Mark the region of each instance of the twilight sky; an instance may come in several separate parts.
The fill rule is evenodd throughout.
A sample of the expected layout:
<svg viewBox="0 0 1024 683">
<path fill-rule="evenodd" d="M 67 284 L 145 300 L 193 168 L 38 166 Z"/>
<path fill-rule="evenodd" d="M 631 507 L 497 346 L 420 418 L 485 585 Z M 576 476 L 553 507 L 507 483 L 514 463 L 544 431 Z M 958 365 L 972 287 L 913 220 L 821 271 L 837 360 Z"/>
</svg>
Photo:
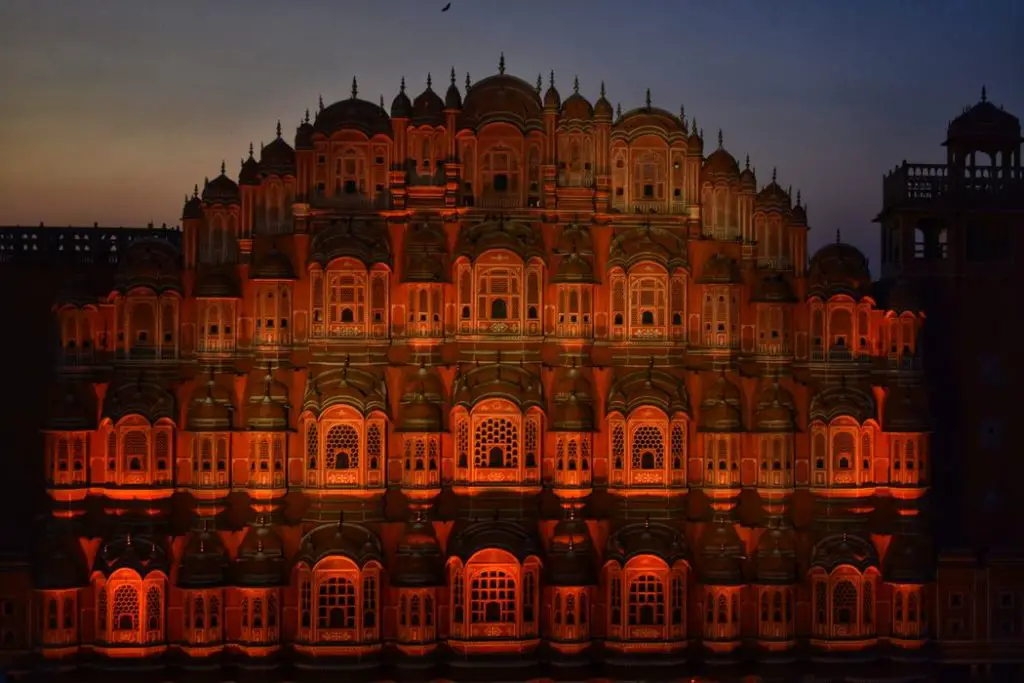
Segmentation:
<svg viewBox="0 0 1024 683">
<path fill-rule="evenodd" d="M 877 233 L 870 221 L 881 205 L 881 174 L 901 161 L 941 162 L 946 121 L 977 100 L 984 82 L 991 100 L 1024 117 L 1024 3 L 1019 0 L 810 0 L 687 2 L 679 0 L 454 0 L 450 12 L 439 12 L 447 0 L 176 0 L 170 3 L 129 0 L 4 0 L 0 12 L 0 224 L 111 225 L 178 224 L 184 193 L 217 173 L 223 158 L 234 177 L 249 142 L 271 141 L 279 117 L 290 143 L 305 108 L 347 97 L 353 75 L 358 76 L 361 97 L 390 104 L 403 75 L 415 96 L 430 70 L 443 88 L 453 64 L 461 87 L 468 70 L 476 80 L 496 72 L 499 51 L 505 51 L 507 71 L 530 81 L 552 69 L 564 98 L 577 74 L 584 94 L 595 100 L 603 78 L 610 101 L 628 108 L 641 105 L 648 87 L 655 105 L 676 112 L 682 103 L 704 130 L 708 154 L 721 126 L 726 147 L 741 161 L 748 153 L 763 185 L 777 165 L 780 185 L 801 189 L 809 209 L 812 249 L 834 238 L 836 229 L 877 261 Z"/>
</svg>

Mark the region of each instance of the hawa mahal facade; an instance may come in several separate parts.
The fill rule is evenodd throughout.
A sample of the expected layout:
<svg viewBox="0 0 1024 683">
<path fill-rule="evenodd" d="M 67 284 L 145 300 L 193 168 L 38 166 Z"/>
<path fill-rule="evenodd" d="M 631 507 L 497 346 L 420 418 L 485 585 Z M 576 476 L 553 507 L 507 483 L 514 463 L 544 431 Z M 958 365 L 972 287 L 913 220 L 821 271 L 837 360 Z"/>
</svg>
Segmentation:
<svg viewBox="0 0 1024 683">
<path fill-rule="evenodd" d="M 287 671 L 292 677 L 330 668 L 369 678 L 424 676 L 616 676 L 625 671 L 699 672 L 713 680 L 793 680 L 796 675 L 858 672 L 868 680 L 915 680 L 930 675 L 936 594 L 934 557 L 924 504 L 931 479 L 931 425 L 918 341 L 927 313 L 902 277 L 872 283 L 865 256 L 838 238 L 807 258 L 808 207 L 771 173 L 767 183 L 726 150 L 721 132 L 709 146 L 695 120 L 651 104 L 623 112 L 601 94 L 595 101 L 506 74 L 503 57 L 498 73 L 459 89 L 453 73 L 443 95 L 428 86 L 413 99 L 403 85 L 389 108 L 352 95 L 305 116 L 290 145 L 281 134 L 243 160 L 236 178 L 222 170 L 185 199 L 180 233 L 122 244 L 113 281 L 71 279 L 52 308 L 60 349 L 43 452 L 49 512 L 37 535 L 30 608 L 36 667 L 43 670 Z"/>
</svg>

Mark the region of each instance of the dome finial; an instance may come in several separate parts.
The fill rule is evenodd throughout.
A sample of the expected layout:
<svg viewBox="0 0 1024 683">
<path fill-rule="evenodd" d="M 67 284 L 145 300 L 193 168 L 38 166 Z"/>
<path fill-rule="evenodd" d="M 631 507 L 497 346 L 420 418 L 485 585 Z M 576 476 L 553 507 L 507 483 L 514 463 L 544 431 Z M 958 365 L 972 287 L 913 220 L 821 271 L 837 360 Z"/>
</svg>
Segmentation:
<svg viewBox="0 0 1024 683">
<path fill-rule="evenodd" d="M 603 80 L 600 83 L 600 96 L 601 98 L 605 98 L 606 93 L 605 88 L 605 84 Z"/>
<path fill-rule="evenodd" d="M 542 88 L 542 76 L 539 72 L 537 78 L 536 82 L 535 89 L 538 94 L 541 92 Z"/>
<path fill-rule="evenodd" d="M 750 168 L 750 162 L 749 155 L 748 153 L 745 157 L 745 169 L 749 170 Z"/>
<path fill-rule="evenodd" d="M 801 191 L 798 189 L 796 197 L 796 204 L 797 206 L 801 206 Z"/>
<path fill-rule="evenodd" d="M 385 107 L 384 98 L 383 94 L 380 94 L 379 99 L 379 106 L 382 111 L 386 111 Z"/>
<path fill-rule="evenodd" d="M 249 158 L 252 159 L 254 155 L 254 147 L 252 142 L 250 141 L 248 150 Z"/>
<path fill-rule="evenodd" d="M 467 70 L 465 82 L 465 87 L 467 94 L 471 88 L 471 79 L 470 74 Z"/>
<path fill-rule="evenodd" d="M 550 89 L 555 87 L 555 83 L 554 79 L 555 75 L 553 68 L 549 73 L 549 85 Z"/>
<path fill-rule="evenodd" d="M 455 77 L 456 79 L 454 66 L 452 66 L 450 70 L 450 84 L 451 86 L 455 86 Z"/>
<path fill-rule="evenodd" d="M 692 136 L 697 135 L 697 119 L 698 118 L 694 117 L 691 122 L 691 128 L 690 135 Z"/>
<path fill-rule="evenodd" d="M 647 88 L 646 91 L 645 100 L 646 108 L 649 109 L 651 108 L 651 93 L 650 88 Z"/>
<path fill-rule="evenodd" d="M 981 102 L 987 102 L 987 89 L 985 85 L 982 86 L 981 97 Z"/>
<path fill-rule="evenodd" d="M 310 112 L 308 108 L 305 111 L 305 115 L 304 122 L 305 124 L 309 124 L 310 120 Z"/>
<path fill-rule="evenodd" d="M 499 59 L 499 74 L 503 75 L 505 72 L 505 59 L 503 51 L 501 51 Z"/>
<path fill-rule="evenodd" d="M 221 169 L 221 175 L 226 175 L 226 164 L 224 160 L 222 160 Z"/>
<path fill-rule="evenodd" d="M 836 244 L 839 244 L 841 241 L 841 233 L 840 229 L 837 228 L 836 233 Z"/>
<path fill-rule="evenodd" d="M 400 93 L 404 94 L 406 89 L 406 86 L 404 76 L 403 76 L 400 81 Z"/>
<path fill-rule="evenodd" d="M 320 94 L 318 98 L 318 111 L 321 112 L 324 110 L 324 104 L 322 94 Z"/>
<path fill-rule="evenodd" d="M 574 76 L 574 80 L 573 85 L 574 94 L 578 93 L 579 89 L 579 83 L 578 76 Z"/>
<path fill-rule="evenodd" d="M 193 198 L 198 198 L 199 195 L 198 184 L 195 184 L 194 187 L 193 194 Z"/>
<path fill-rule="evenodd" d="M 351 99 L 356 99 L 358 94 L 358 85 L 356 76 L 353 76 L 352 82 L 351 95 Z"/>
<path fill-rule="evenodd" d="M 431 90 L 432 88 L 432 77 L 430 72 L 429 71 L 427 77 L 426 82 L 427 90 Z"/>
<path fill-rule="evenodd" d="M 723 132 L 721 128 L 718 131 L 718 149 L 722 149 L 723 147 Z"/>
<path fill-rule="evenodd" d="M 280 119 L 277 121 L 276 130 L 276 135 L 279 140 L 282 136 L 282 129 Z"/>
<path fill-rule="evenodd" d="M 777 178 L 777 168 L 773 166 L 772 177 L 772 183 L 775 183 Z"/>
</svg>

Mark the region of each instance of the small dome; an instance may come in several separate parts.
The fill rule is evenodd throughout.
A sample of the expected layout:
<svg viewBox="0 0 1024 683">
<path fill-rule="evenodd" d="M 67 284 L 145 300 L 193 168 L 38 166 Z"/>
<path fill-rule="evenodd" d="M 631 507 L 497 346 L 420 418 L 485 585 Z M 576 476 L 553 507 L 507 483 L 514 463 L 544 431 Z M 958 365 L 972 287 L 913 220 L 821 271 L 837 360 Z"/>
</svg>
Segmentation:
<svg viewBox="0 0 1024 683">
<path fill-rule="evenodd" d="M 452 402 L 470 407 L 487 398 L 499 398 L 507 400 L 524 409 L 530 406 L 544 407 L 543 386 L 533 367 L 522 364 L 502 363 L 500 353 L 495 362 L 483 365 L 475 365 L 465 374 L 460 373 L 456 376 Z"/>
<path fill-rule="evenodd" d="M 232 415 L 233 407 L 231 402 L 230 393 L 217 386 L 212 372 L 209 380 L 203 385 L 196 388 L 192 395 L 186 419 L 186 428 L 190 431 L 196 432 L 217 431 L 229 431 L 232 427 Z"/>
<path fill-rule="evenodd" d="M 146 380 L 141 373 L 135 376 L 125 375 L 115 378 L 108 386 L 102 406 L 103 416 L 115 422 L 128 415 L 139 415 L 146 418 L 151 422 L 166 418 L 172 420 L 176 420 L 175 396 L 158 382 Z"/>
<path fill-rule="evenodd" d="M 414 520 L 407 522 L 394 556 L 393 569 L 390 573 L 391 584 L 400 587 L 444 586 L 445 580 L 443 566 L 444 562 L 432 524 L 424 519 L 419 512 Z"/>
<path fill-rule="evenodd" d="M 399 93 L 394 97 L 391 107 L 391 114 L 392 118 L 411 118 L 412 114 L 412 103 L 406 92 L 405 80 L 403 76 L 401 81 Z"/>
<path fill-rule="evenodd" d="M 310 567 L 314 566 L 325 557 L 340 556 L 350 559 L 360 568 L 372 561 L 383 563 L 384 552 L 380 540 L 374 531 L 364 525 L 341 522 L 333 524 L 324 524 L 307 533 L 303 539 L 297 560 L 305 562 Z"/>
<path fill-rule="evenodd" d="M 546 110 L 560 110 L 561 106 L 561 100 L 560 95 L 554 84 L 554 73 L 552 70 L 549 80 L 549 86 L 544 95 L 543 105 Z"/>
<path fill-rule="evenodd" d="M 144 579 L 151 572 L 158 571 L 168 575 L 169 566 L 164 548 L 152 538 L 143 534 L 135 535 L 130 530 L 117 534 L 103 543 L 94 560 L 93 571 L 108 577 L 120 569 L 130 569 Z"/>
<path fill-rule="evenodd" d="M 220 586 L 225 583 L 228 566 L 228 559 L 219 535 L 205 529 L 191 534 L 183 552 L 177 578 L 177 585 L 182 588 L 200 588 Z"/>
<path fill-rule="evenodd" d="M 355 79 L 353 79 L 352 96 L 347 99 L 340 100 L 319 111 L 313 124 L 314 132 L 329 137 L 336 131 L 345 130 L 356 130 L 371 138 L 377 135 L 392 137 L 393 129 L 390 117 L 379 104 L 357 98 L 358 91 Z"/>
<path fill-rule="evenodd" d="M 594 549 L 587 525 L 583 520 L 576 519 L 574 513 L 570 513 L 569 518 L 561 520 L 556 524 L 553 537 L 547 555 L 545 565 L 545 578 L 547 585 L 563 587 L 591 586 L 596 584 L 596 574 L 594 566 Z"/>
<path fill-rule="evenodd" d="M 537 538 L 535 528 L 524 521 L 503 519 L 496 516 L 492 519 L 482 520 L 469 520 L 461 519 L 456 521 L 449 536 L 447 553 L 449 557 L 458 557 L 465 562 L 478 552 L 487 549 L 499 549 L 508 552 L 521 563 L 531 556 L 540 557 L 543 548 Z"/>
<path fill-rule="evenodd" d="M 455 71 L 452 67 L 450 75 L 450 83 L 445 95 L 445 108 L 449 110 L 457 110 L 462 108 L 462 98 L 455 81 Z"/>
<path fill-rule="evenodd" d="M 842 565 L 849 565 L 861 571 L 872 567 L 877 569 L 879 565 L 877 553 L 872 543 L 867 539 L 857 534 L 843 532 L 826 536 L 816 543 L 812 551 L 810 563 L 812 567 L 819 567 L 829 572 Z"/>
<path fill-rule="evenodd" d="M 605 87 L 602 80 L 600 91 L 600 95 L 594 106 L 594 119 L 604 121 L 611 121 L 614 115 L 612 106 L 605 96 Z"/>
<path fill-rule="evenodd" d="M 925 584 L 934 581 L 934 553 L 931 547 L 931 542 L 927 535 L 920 533 L 898 533 L 893 535 L 884 559 L 883 574 L 886 582 L 898 584 Z"/>
<path fill-rule="evenodd" d="M 837 239 L 836 243 L 827 245 L 819 250 L 811 257 L 808 270 L 808 294 L 826 300 L 837 294 L 849 296 L 859 299 L 870 292 L 871 280 L 867 259 L 856 247 L 841 242 Z"/>
<path fill-rule="evenodd" d="M 876 413 L 874 400 L 868 392 L 852 385 L 847 385 L 844 376 L 840 384 L 827 386 L 814 394 L 809 407 L 809 420 L 819 420 L 827 424 L 837 417 L 851 417 L 859 423 L 875 418 Z"/>
<path fill-rule="evenodd" d="M 437 126 L 444 125 L 444 113 L 445 104 L 433 90 L 431 77 L 428 73 L 426 89 L 416 97 L 412 104 L 412 121 L 414 125 L 428 125 Z"/>
<path fill-rule="evenodd" d="M 758 279 L 755 284 L 751 297 L 751 303 L 797 303 L 797 298 L 786 276 L 781 273 L 770 273 Z"/>
<path fill-rule="evenodd" d="M 484 220 L 462 228 L 459 233 L 455 251 L 455 256 L 466 256 L 473 260 L 489 250 L 505 249 L 515 254 L 525 261 L 533 257 L 544 259 L 546 255 L 542 236 L 537 224 L 528 222 L 506 219 L 503 215 L 493 220 Z"/>
<path fill-rule="evenodd" d="M 623 565 L 635 556 L 650 555 L 663 559 L 669 566 L 680 560 L 689 560 L 689 548 L 685 535 L 669 523 L 652 522 L 648 519 L 640 523 L 627 523 L 609 536 L 605 558 Z"/>
<path fill-rule="evenodd" d="M 625 415 L 642 406 L 652 406 L 657 407 L 670 416 L 676 413 L 689 413 L 689 404 L 685 384 L 678 378 L 667 371 L 653 367 L 653 357 L 647 370 L 634 371 L 616 380 L 611 389 L 606 406 L 607 412 L 617 411 Z"/>
<path fill-rule="evenodd" d="M 921 387 L 908 387 L 897 385 L 890 388 L 883 404 L 883 430 L 892 433 L 927 433 L 933 431 L 933 426 L 929 412 L 926 392 Z"/>
<path fill-rule="evenodd" d="M 648 223 L 641 226 L 623 228 L 614 232 L 609 251 L 608 268 L 618 266 L 626 270 L 638 263 L 649 260 L 661 265 L 670 271 L 686 265 L 687 253 L 687 243 L 685 237 L 678 232 L 665 228 L 653 226 Z"/>
<path fill-rule="evenodd" d="M 728 380 L 722 371 L 708 389 L 701 403 L 699 430 L 703 432 L 736 432 L 742 430 L 743 415 L 742 408 L 742 394 L 739 388 Z"/>
<path fill-rule="evenodd" d="M 719 135 L 719 147 L 709 155 L 704 164 L 702 170 L 705 178 L 724 178 L 728 180 L 739 179 L 740 172 L 737 160 L 721 146 L 721 132 Z"/>
<path fill-rule="evenodd" d="M 975 143 L 989 143 L 985 146 L 998 147 L 1006 143 L 1017 144 L 1021 143 L 1021 130 L 1019 118 L 988 101 L 986 89 L 982 88 L 981 100 L 951 121 L 948 127 L 946 145 L 955 144 L 960 138 Z"/>
<path fill-rule="evenodd" d="M 787 527 L 776 525 L 764 531 L 759 538 L 755 557 L 756 567 L 756 582 L 761 585 L 792 585 L 796 580 L 796 553 L 792 530 Z"/>
<path fill-rule="evenodd" d="M 559 235 L 557 242 L 553 251 L 559 258 L 551 276 L 551 283 L 593 283 L 597 281 L 593 269 L 593 259 L 594 255 L 589 227 L 578 223 L 572 223 L 563 228 Z"/>
<path fill-rule="evenodd" d="M 247 384 L 248 403 L 245 413 L 245 428 L 251 431 L 286 431 L 289 426 L 289 389 L 287 385 L 274 378 L 274 372 L 269 363 L 263 371 L 257 370 L 250 372 Z"/>
<path fill-rule="evenodd" d="M 283 138 L 281 134 L 281 125 L 278 121 L 275 140 L 261 149 L 260 160 L 260 169 L 264 175 L 289 176 L 295 176 L 295 151 Z"/>
<path fill-rule="evenodd" d="M 699 569 L 701 580 L 705 585 L 720 586 L 736 586 L 744 582 L 742 561 L 745 549 L 732 524 L 722 518 L 714 521 L 705 528 L 700 537 L 699 544 L 701 549 Z"/>
<path fill-rule="evenodd" d="M 196 187 L 192 196 L 187 198 L 184 204 L 181 216 L 182 220 L 195 220 L 204 218 L 203 205 L 198 193 L 198 187 Z"/>
<path fill-rule="evenodd" d="M 754 432 L 796 432 L 796 419 L 795 402 L 791 393 L 780 385 L 776 378 L 757 395 L 753 429 Z"/>
<path fill-rule="evenodd" d="M 499 73 L 477 82 L 467 91 L 459 117 L 457 126 L 459 130 L 466 129 L 480 130 L 485 125 L 492 122 L 505 122 L 515 126 L 522 131 L 544 131 L 543 106 L 538 93 L 532 85 L 521 79 L 504 73 L 500 68 Z"/>
<path fill-rule="evenodd" d="M 237 184 L 226 175 L 226 168 L 222 162 L 221 173 L 211 181 L 205 184 L 202 193 L 202 200 L 207 204 L 215 205 L 213 204 L 234 205 L 240 203 L 239 189 Z"/>
<path fill-rule="evenodd" d="M 714 252 L 703 265 L 697 282 L 701 284 L 717 283 L 728 284 L 740 284 L 743 280 L 736 260 L 721 252 Z"/>
<path fill-rule="evenodd" d="M 587 121 L 593 118 L 594 112 L 593 107 L 587 99 L 579 93 L 578 79 L 574 79 L 573 92 L 561 105 L 560 120 L 578 120 Z"/>
<path fill-rule="evenodd" d="M 259 162 L 254 158 L 252 146 L 250 144 L 249 156 L 242 162 L 239 174 L 239 185 L 256 186 L 260 184 L 261 180 L 261 171 Z"/>
<path fill-rule="evenodd" d="M 443 227 L 439 223 L 418 222 L 412 224 L 406 233 L 403 248 L 405 262 L 402 274 L 402 282 L 449 282 L 450 274 L 447 235 Z"/>
<path fill-rule="evenodd" d="M 694 120 L 690 133 L 687 139 L 688 152 L 691 154 L 699 154 L 703 157 L 703 149 L 704 145 L 703 138 L 698 133 L 696 126 L 696 121 Z"/>
<path fill-rule="evenodd" d="M 571 367 L 559 370 L 552 390 L 553 402 L 550 431 L 583 432 L 595 431 L 595 422 L 592 402 L 593 390 L 590 382 L 574 363 Z"/>
<path fill-rule="evenodd" d="M 799 227 L 808 227 L 806 208 L 802 205 L 799 193 L 798 194 L 796 205 L 791 209 L 790 220 L 791 225 Z"/>
<path fill-rule="evenodd" d="M 295 272 L 290 259 L 284 252 L 272 247 L 272 248 L 262 253 L 257 259 L 250 273 L 250 278 L 254 280 L 293 280 L 297 279 Z"/>
<path fill-rule="evenodd" d="M 295 138 L 295 150 L 311 150 L 314 148 L 312 140 L 314 129 L 310 121 L 310 116 L 307 108 L 304 119 L 297 128 Z"/>
<path fill-rule="evenodd" d="M 756 176 L 749 166 L 749 156 L 745 163 L 745 168 L 740 173 L 739 179 L 742 190 L 748 193 L 756 193 Z"/>
<path fill-rule="evenodd" d="M 756 208 L 766 210 L 774 210 L 782 212 L 787 212 L 791 207 L 791 199 L 788 193 L 782 187 L 777 184 L 775 171 L 773 169 L 772 181 L 758 192 L 755 201 Z"/>
<path fill-rule="evenodd" d="M 180 273 L 181 269 L 181 252 L 170 242 L 157 238 L 134 239 L 124 251 L 118 264 L 115 276 L 115 289 L 124 294 L 135 288 L 147 288 L 159 293 L 166 291 L 181 291 Z"/>
<path fill-rule="evenodd" d="M 356 221 L 350 218 L 348 221 L 334 220 L 315 234 L 311 241 L 308 259 L 308 263 L 316 263 L 325 268 L 333 260 L 345 257 L 354 258 L 369 268 L 378 263 L 391 266 L 391 254 L 390 243 L 386 227 L 378 222 L 370 219 Z"/>
<path fill-rule="evenodd" d="M 38 536 L 32 555 L 32 587 L 38 590 L 61 590 L 79 588 L 87 585 L 86 559 L 78 540 L 65 523 L 53 522 L 48 529 Z"/>
<path fill-rule="evenodd" d="M 90 431 L 96 429 L 97 419 L 97 401 L 95 392 L 90 383 L 68 383 L 53 384 L 51 399 L 48 403 L 48 413 L 45 424 L 45 429 L 51 431 Z"/>
<path fill-rule="evenodd" d="M 193 293 L 196 298 L 209 298 L 213 299 L 232 298 L 239 298 L 241 293 L 232 268 L 216 266 L 202 266 L 197 276 L 197 280 Z"/>
<path fill-rule="evenodd" d="M 286 580 L 286 563 L 283 550 L 283 543 L 275 531 L 267 524 L 261 514 L 256 524 L 250 526 L 239 547 L 238 554 L 232 565 L 232 571 L 235 585 L 242 587 L 258 587 L 282 585 Z"/>
<path fill-rule="evenodd" d="M 318 365 L 311 366 L 309 378 L 304 392 L 303 409 L 318 413 L 333 405 L 348 405 L 365 416 L 375 410 L 387 412 L 387 391 L 386 384 L 372 368 L 351 367 L 347 358 L 342 367 Z"/>
</svg>

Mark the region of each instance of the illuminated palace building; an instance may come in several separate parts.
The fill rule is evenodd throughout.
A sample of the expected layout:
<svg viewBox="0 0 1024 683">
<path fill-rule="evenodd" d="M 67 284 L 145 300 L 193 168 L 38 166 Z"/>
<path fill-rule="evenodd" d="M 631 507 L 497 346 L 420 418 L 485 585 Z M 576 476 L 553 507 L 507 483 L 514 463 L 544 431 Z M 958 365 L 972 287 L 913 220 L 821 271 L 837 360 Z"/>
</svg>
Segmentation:
<svg viewBox="0 0 1024 683">
<path fill-rule="evenodd" d="M 708 146 L 695 120 L 652 105 L 617 111 L 603 93 L 592 104 L 573 86 L 569 95 L 506 74 L 503 59 L 498 73 L 459 89 L 456 82 L 409 97 L 404 84 L 389 108 L 351 95 L 304 117 L 291 145 L 281 135 L 243 160 L 236 180 L 224 169 L 185 200 L 179 247 L 159 238 L 137 239 L 122 251 L 111 288 L 65 287 L 54 308 L 60 357 L 43 452 L 50 511 L 38 532 L 30 619 L 36 670 L 150 670 L 246 677 L 257 669 L 291 681 L 327 668 L 366 678 L 444 677 L 622 676 L 627 666 L 716 680 L 784 680 L 859 672 L 860 680 L 915 680 L 933 675 L 934 561 L 923 511 L 932 469 L 927 400 L 916 341 L 926 317 L 902 282 L 872 283 L 864 255 L 836 239 L 807 259 L 808 213 L 800 198 L 727 152 L 720 132 Z"/>
</svg>

